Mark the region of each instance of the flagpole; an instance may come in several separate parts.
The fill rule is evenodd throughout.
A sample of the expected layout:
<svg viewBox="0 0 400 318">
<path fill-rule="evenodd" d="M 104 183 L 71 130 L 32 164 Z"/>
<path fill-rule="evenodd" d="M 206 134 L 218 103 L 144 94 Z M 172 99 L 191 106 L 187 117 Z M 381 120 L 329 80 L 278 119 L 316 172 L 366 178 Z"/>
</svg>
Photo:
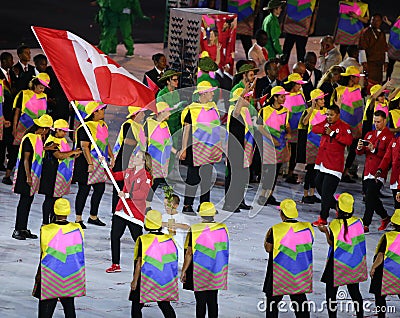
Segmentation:
<svg viewBox="0 0 400 318">
<path fill-rule="evenodd" d="M 81 114 L 73 101 L 69 101 L 79 119 L 94 148 L 99 158 L 103 157 L 104 158 L 99 149 L 92 135 Z M 115 214 L 129 221 L 137 224 L 143 227 L 143 222 L 135 218 L 129 206 L 126 201 L 125 197 L 120 197 L 125 207 L 129 214 L 129 217 L 123 212 L 115 212 Z M 105 159 L 103 159 L 101 163 L 105 170 L 114 187 L 118 193 L 121 191 L 118 185 L 109 168 Z"/>
</svg>

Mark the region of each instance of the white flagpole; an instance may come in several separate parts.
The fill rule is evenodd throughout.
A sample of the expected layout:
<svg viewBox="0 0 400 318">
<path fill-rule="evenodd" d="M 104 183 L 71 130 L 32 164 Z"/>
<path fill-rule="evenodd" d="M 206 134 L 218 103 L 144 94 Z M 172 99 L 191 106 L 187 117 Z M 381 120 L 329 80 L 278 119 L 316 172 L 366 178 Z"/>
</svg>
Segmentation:
<svg viewBox="0 0 400 318">
<path fill-rule="evenodd" d="M 82 125 L 86 132 L 96 152 L 99 157 L 103 157 L 97 145 L 94 140 L 92 135 L 83 118 L 75 104 L 74 101 L 70 101 L 71 104 Z M 115 214 L 131 222 L 138 224 L 138 225 L 143 226 L 143 222 L 135 218 L 134 217 L 132 211 L 131 211 L 129 206 L 126 201 L 125 197 L 122 197 L 121 199 L 125 207 L 129 214 L 129 217 L 127 214 L 122 211 L 115 212 Z M 106 171 L 114 187 L 118 193 L 121 191 L 109 168 L 105 159 L 101 162 Z"/>
</svg>

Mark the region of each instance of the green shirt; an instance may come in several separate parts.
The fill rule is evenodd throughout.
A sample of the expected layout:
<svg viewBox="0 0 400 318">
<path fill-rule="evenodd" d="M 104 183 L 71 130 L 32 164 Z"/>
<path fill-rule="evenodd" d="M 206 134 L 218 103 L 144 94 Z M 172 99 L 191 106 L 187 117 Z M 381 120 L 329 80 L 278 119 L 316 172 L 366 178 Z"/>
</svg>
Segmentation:
<svg viewBox="0 0 400 318">
<path fill-rule="evenodd" d="M 250 103 L 249 108 L 249 112 L 252 118 L 253 117 L 257 117 L 258 115 L 258 113 L 254 106 L 254 102 L 253 99 Z M 234 97 L 233 96 L 233 93 L 236 89 L 241 88 L 245 89 L 245 83 L 244 85 L 243 81 L 241 81 L 233 87 L 230 94 L 230 98 Z"/>
<path fill-rule="evenodd" d="M 268 53 L 269 59 L 275 59 L 277 54 L 282 54 L 282 48 L 280 44 L 279 39 L 281 32 L 279 21 L 277 17 L 272 13 L 270 13 L 264 20 L 262 24 L 262 30 L 263 30 L 267 33 L 268 37 L 268 39 L 267 43 L 265 47 L 267 49 Z"/>
<path fill-rule="evenodd" d="M 156 100 L 158 102 L 166 102 L 171 108 L 175 107 L 176 104 L 180 103 L 180 96 L 178 92 L 179 91 L 174 90 L 171 93 L 166 85 L 163 89 L 158 92 Z M 180 120 L 182 108 L 182 106 L 178 106 L 178 108 L 174 108 L 171 112 L 171 114 L 167 122 L 171 135 L 172 135 L 181 128 L 181 124 Z"/>
</svg>

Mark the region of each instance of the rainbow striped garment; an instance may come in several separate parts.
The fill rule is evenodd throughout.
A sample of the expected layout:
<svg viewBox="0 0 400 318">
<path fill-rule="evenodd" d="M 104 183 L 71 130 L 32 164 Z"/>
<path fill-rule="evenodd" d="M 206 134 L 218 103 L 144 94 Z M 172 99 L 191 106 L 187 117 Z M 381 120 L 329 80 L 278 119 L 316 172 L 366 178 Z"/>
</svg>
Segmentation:
<svg viewBox="0 0 400 318">
<path fill-rule="evenodd" d="M 69 195 L 72 178 L 74 162 L 74 158 L 70 157 L 66 157 L 68 158 L 58 160 L 58 167 L 56 176 L 54 192 L 53 197 L 61 197 L 67 194 Z M 71 151 L 71 148 L 66 139 L 67 138 L 57 138 L 51 134 L 45 142 L 45 145 L 53 142 L 59 145 L 57 148 L 61 152 L 67 152 Z"/>
<path fill-rule="evenodd" d="M 314 109 L 309 119 L 308 131 L 307 140 L 311 142 L 314 146 L 319 147 L 321 138 L 321 136 L 322 135 L 313 133 L 312 130 L 313 126 L 314 126 L 322 122 L 326 119 L 326 109 L 324 108 L 321 110 Z"/>
<path fill-rule="evenodd" d="M 152 118 L 147 118 L 148 138 L 148 153 L 151 155 L 152 159 L 153 178 L 166 178 L 168 174 L 168 169 L 170 158 L 172 146 L 172 139 L 168 125 L 166 121 L 160 122 Z"/>
<path fill-rule="evenodd" d="M 124 140 L 124 135 L 123 137 L 124 130 L 124 126 L 126 125 L 130 125 L 130 130 L 127 132 L 131 131 L 135 140 L 137 141 L 137 147 L 134 151 L 135 154 L 137 152 L 135 151 L 139 149 L 145 152 L 146 148 L 146 138 L 144 130 L 142 125 L 138 123 L 131 119 L 127 119 L 122 125 L 115 145 L 113 149 L 113 153 L 115 158 L 116 158 L 120 150 Z"/>
<path fill-rule="evenodd" d="M 359 20 L 355 18 L 351 18 L 348 14 L 352 12 L 362 17 L 366 16 L 368 12 L 368 4 L 359 1 L 355 2 L 351 1 L 339 1 L 339 14 L 336 33 L 335 38 L 335 43 L 343 45 L 358 45 L 359 40 L 361 33 L 364 28 L 363 23 Z"/>
<path fill-rule="evenodd" d="M 393 122 L 394 128 L 399 128 L 400 126 L 400 109 L 393 109 L 395 110 L 390 110 L 389 112 Z M 396 133 L 395 135 L 396 137 L 400 136 L 400 133 Z"/>
<path fill-rule="evenodd" d="M 222 159 L 222 153 L 223 153 L 221 137 L 221 125 L 218 110 L 215 103 L 211 102 L 204 104 L 194 102 L 185 108 L 182 112 L 181 117 L 182 125 L 184 125 L 184 120 L 189 111 L 191 116 L 192 124 L 192 133 L 193 165 L 196 166 L 218 162 Z"/>
<path fill-rule="evenodd" d="M 251 16 L 254 12 L 257 0 L 228 0 L 228 5 L 227 12 L 234 13 L 238 14 L 237 15 L 238 22 L 242 21 Z"/>
<path fill-rule="evenodd" d="M 352 133 L 353 138 L 360 138 L 362 134 L 362 124 L 364 104 L 363 99 L 361 93 L 361 89 L 359 85 L 352 87 L 339 86 L 336 89 L 338 97 L 342 96 L 342 101 L 340 109 L 340 119 L 349 125 Z"/>
<path fill-rule="evenodd" d="M 87 113 L 85 112 L 85 108 L 88 103 L 92 101 L 75 101 L 75 104 L 77 108 L 83 119 L 87 116 Z M 75 113 L 74 121 L 74 125 L 73 129 L 76 130 L 81 124 L 81 123 L 77 115 Z"/>
<path fill-rule="evenodd" d="M 313 261 L 312 246 L 314 239 L 314 231 L 310 223 L 306 222 L 300 222 L 292 223 L 284 222 L 273 226 L 274 249 L 273 250 L 273 296 L 282 295 L 289 295 L 307 293 L 312 293 L 313 269 Z"/>
<path fill-rule="evenodd" d="M 352 218 L 347 219 L 348 229 L 347 235 L 344 237 L 344 225 L 343 220 L 335 219 L 330 223 L 329 227 L 333 234 L 334 238 L 334 246 L 329 248 L 329 255 L 331 255 L 333 248 L 334 266 L 334 287 L 350 284 L 362 282 L 367 280 L 366 247 L 363 224 L 360 218 L 350 217 Z"/>
<path fill-rule="evenodd" d="M 84 234 L 79 224 L 75 223 L 69 223 L 65 225 L 51 224 L 42 226 L 40 238 L 41 250 L 42 252 L 40 265 L 41 275 L 41 300 L 52 299 L 62 297 L 79 297 L 86 295 L 84 244 L 83 242 Z"/>
<path fill-rule="evenodd" d="M 30 188 L 30 196 L 34 195 L 39 189 L 40 178 L 42 170 L 43 157 L 44 153 L 43 148 L 43 143 L 41 135 L 36 134 L 32 133 L 28 133 L 22 138 L 20 146 L 14 175 L 13 190 L 14 189 L 18 174 L 18 170 L 21 160 L 23 160 L 22 155 L 22 146 L 25 139 L 29 139 L 34 151 L 32 158 L 31 169 L 32 186 Z M 26 182 L 23 179 L 22 182 Z"/>
<path fill-rule="evenodd" d="M 266 106 L 260 110 L 259 116 L 263 119 L 263 126 L 266 131 L 270 133 L 271 137 L 279 142 L 278 146 L 274 146 L 273 140 L 263 135 L 263 164 L 274 164 L 282 162 L 282 153 L 286 146 L 286 128 L 288 124 L 289 115 L 289 111 L 283 106 L 279 111 L 270 106 Z"/>
<path fill-rule="evenodd" d="M 287 8 L 285 22 L 283 26 L 284 28 L 284 32 L 301 36 L 308 36 L 312 18 L 313 13 L 315 6 L 316 0 L 287 0 Z"/>
<path fill-rule="evenodd" d="M 191 225 L 193 257 L 193 273 L 194 291 L 216 290 L 227 289 L 227 288 L 229 253 L 229 241 L 228 232 L 225 224 L 219 223 L 201 223 Z M 189 241 L 189 236 L 188 234 L 185 244 L 185 249 L 187 249 Z"/>
<path fill-rule="evenodd" d="M 381 239 L 386 236 L 387 242 L 386 250 L 384 256 L 383 271 L 382 286 L 381 295 L 400 295 L 400 232 L 391 231 L 383 235 Z M 379 248 L 380 244 L 379 242 L 378 246 Z"/>
<path fill-rule="evenodd" d="M 396 60 L 400 60 L 400 17 L 399 15 L 394 23 L 390 31 L 389 41 L 388 42 L 388 56 L 392 59 Z"/>
<path fill-rule="evenodd" d="M 242 118 L 245 125 L 244 152 L 244 156 L 243 167 L 246 168 L 251 165 L 255 149 L 254 128 L 250 113 L 248 107 L 242 107 L 240 114 Z M 228 111 L 227 132 L 227 136 L 229 136 L 229 131 L 230 119 L 235 108 L 235 106 L 230 106 Z"/>
<path fill-rule="evenodd" d="M 23 90 L 18 93 L 14 100 L 13 108 L 15 108 L 17 103 L 22 93 L 22 102 L 21 115 L 18 122 L 13 144 L 15 145 L 19 145 L 25 132 L 28 128 L 34 124 L 33 119 L 37 119 L 46 113 L 47 107 L 47 95 L 44 93 L 37 94 L 30 90 Z"/>
<path fill-rule="evenodd" d="M 167 235 L 156 235 L 151 233 L 140 236 L 135 245 L 134 257 L 135 261 L 139 256 L 142 258 L 140 292 L 140 302 L 143 303 L 158 301 L 174 301 L 179 300 L 178 285 L 178 259 L 177 248 L 173 238 Z M 142 242 L 142 255 L 138 255 L 139 242 Z"/>
</svg>

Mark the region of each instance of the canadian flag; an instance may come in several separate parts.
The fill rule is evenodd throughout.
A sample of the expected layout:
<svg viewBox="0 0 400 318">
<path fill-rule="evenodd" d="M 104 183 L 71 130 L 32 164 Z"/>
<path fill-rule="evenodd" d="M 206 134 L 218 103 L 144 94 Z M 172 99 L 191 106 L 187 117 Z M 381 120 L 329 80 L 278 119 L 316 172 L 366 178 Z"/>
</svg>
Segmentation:
<svg viewBox="0 0 400 318">
<path fill-rule="evenodd" d="M 101 101 L 104 103 L 119 106 L 131 106 L 131 105 L 143 107 L 156 111 L 154 100 L 154 92 L 142 83 L 134 76 L 94 46 L 76 35 L 68 31 L 31 26 L 33 31 L 56 74 L 69 100 L 92 100 Z"/>
</svg>

